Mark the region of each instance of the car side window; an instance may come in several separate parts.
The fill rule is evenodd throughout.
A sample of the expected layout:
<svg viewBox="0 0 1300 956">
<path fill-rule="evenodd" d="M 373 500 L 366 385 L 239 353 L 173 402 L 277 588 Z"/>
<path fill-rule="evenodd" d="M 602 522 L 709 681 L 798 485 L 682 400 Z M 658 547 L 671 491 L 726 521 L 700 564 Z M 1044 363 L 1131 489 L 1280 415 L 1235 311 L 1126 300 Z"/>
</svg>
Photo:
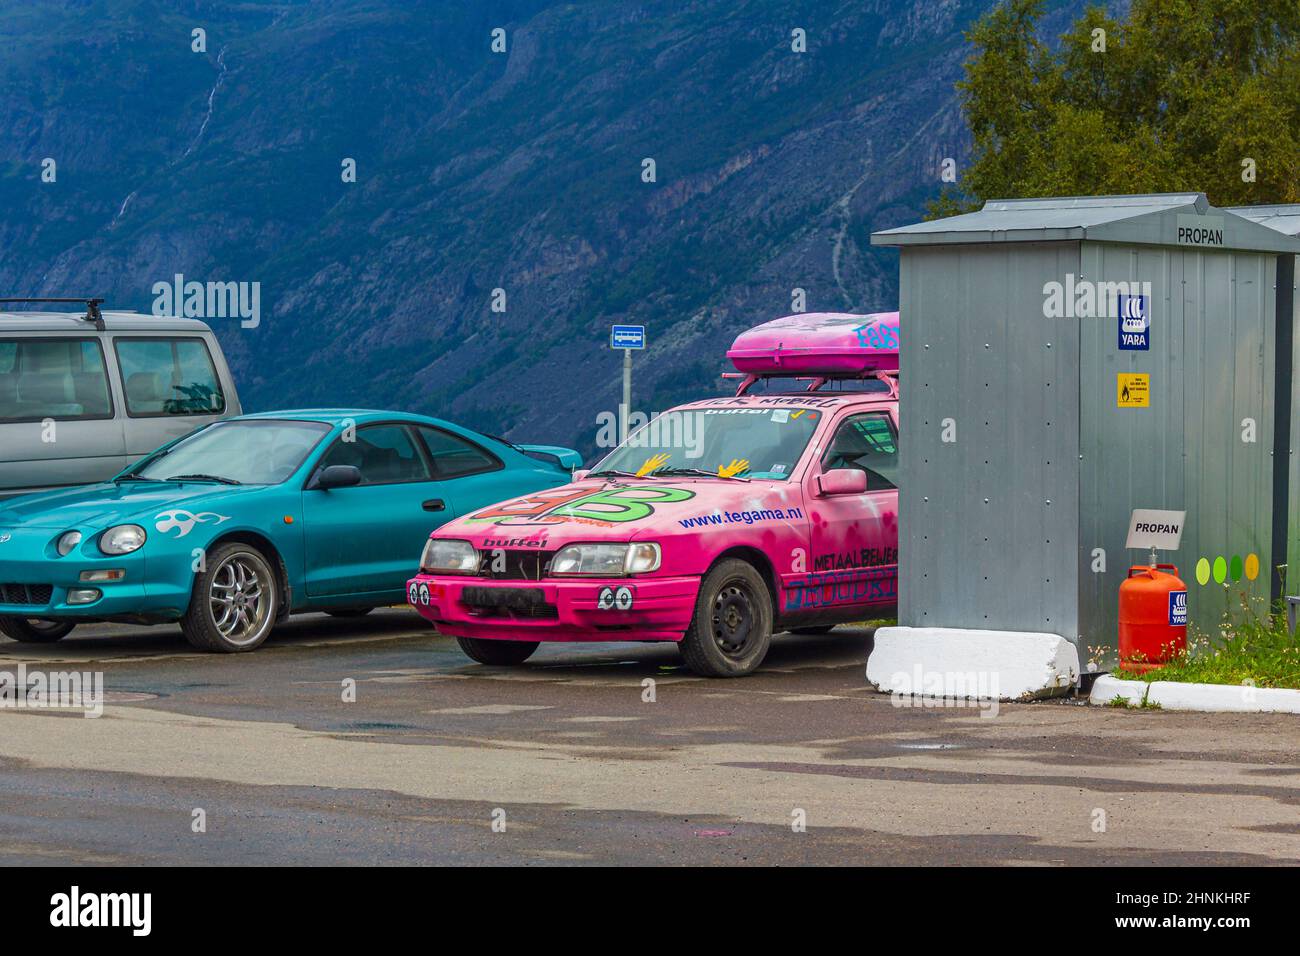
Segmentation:
<svg viewBox="0 0 1300 956">
<path fill-rule="evenodd" d="M 225 398 L 206 344 L 200 337 L 160 338 L 116 337 L 114 341 L 129 415 L 137 417 L 222 414 L 225 410 Z"/>
<path fill-rule="evenodd" d="M 38 421 L 48 418 L 58 420 L 106 419 L 114 416 L 103 350 L 98 340 L 81 338 L 31 339 L 7 339 L 0 341 L 0 422 Z"/>
<path fill-rule="evenodd" d="M 896 488 L 898 460 L 896 436 L 890 418 L 884 413 L 867 413 L 850 416 L 838 425 L 830 444 L 822 458 L 822 471 L 843 468 L 862 470 L 868 475 L 868 491 L 884 490 Z"/>
<path fill-rule="evenodd" d="M 429 480 L 429 473 L 408 429 L 401 424 L 384 424 L 360 427 L 356 431 L 351 442 L 339 438 L 320 460 L 319 468 L 335 465 L 349 465 L 360 470 L 363 486 Z"/>
<path fill-rule="evenodd" d="M 484 449 L 460 437 L 439 429 L 423 426 L 416 426 L 430 457 L 436 479 L 443 480 L 471 475 L 498 469 L 501 465 L 500 461 Z"/>
</svg>

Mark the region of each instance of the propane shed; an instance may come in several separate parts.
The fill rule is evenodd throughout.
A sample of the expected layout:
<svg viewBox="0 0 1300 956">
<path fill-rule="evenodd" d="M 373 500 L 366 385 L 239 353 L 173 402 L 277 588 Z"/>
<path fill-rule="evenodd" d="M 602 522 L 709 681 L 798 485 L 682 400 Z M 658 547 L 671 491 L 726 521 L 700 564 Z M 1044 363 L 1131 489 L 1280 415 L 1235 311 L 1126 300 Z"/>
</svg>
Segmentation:
<svg viewBox="0 0 1300 956">
<path fill-rule="evenodd" d="M 1160 557 L 1177 565 L 1188 586 L 1189 621 L 1208 630 L 1241 593 L 1268 600 L 1275 566 L 1285 562 L 1286 540 L 1275 540 L 1278 513 L 1285 529 L 1293 474 L 1274 474 L 1274 455 L 1290 455 L 1291 439 L 1292 312 L 1278 316 L 1278 256 L 1300 254 L 1300 241 L 1233 211 L 1211 207 L 1202 193 L 990 201 L 978 212 L 876 232 L 872 244 L 900 247 L 901 386 L 899 625 L 1057 634 L 1080 650 L 1116 644 L 1118 590 L 1130 565 L 1147 563 L 1148 554 L 1125 549 L 1131 511 L 1142 508 L 1187 512 L 1180 548 Z M 1273 415 L 1279 388 L 1287 398 L 1282 422 Z"/>
</svg>

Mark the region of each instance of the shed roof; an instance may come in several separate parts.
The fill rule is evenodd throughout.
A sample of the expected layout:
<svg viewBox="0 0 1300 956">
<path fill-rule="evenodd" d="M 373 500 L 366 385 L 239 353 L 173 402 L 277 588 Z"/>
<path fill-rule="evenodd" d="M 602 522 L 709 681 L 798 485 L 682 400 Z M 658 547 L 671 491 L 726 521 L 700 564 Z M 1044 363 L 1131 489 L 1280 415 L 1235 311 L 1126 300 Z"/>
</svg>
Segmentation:
<svg viewBox="0 0 1300 956">
<path fill-rule="evenodd" d="M 1205 220 L 1204 225 L 1222 230 L 1222 240 L 1211 248 L 1300 253 L 1300 243 L 1235 212 L 1211 206 L 1203 192 L 1162 194 L 991 200 L 976 212 L 874 232 L 872 244 L 901 246 L 1040 241 L 1090 241 L 1156 245 L 1205 247 L 1198 244 L 1181 241 L 1178 229 L 1194 217 Z"/>
<path fill-rule="evenodd" d="M 1280 204 L 1234 207 L 1227 207 L 1227 210 L 1289 236 L 1300 236 L 1300 204 Z"/>
</svg>

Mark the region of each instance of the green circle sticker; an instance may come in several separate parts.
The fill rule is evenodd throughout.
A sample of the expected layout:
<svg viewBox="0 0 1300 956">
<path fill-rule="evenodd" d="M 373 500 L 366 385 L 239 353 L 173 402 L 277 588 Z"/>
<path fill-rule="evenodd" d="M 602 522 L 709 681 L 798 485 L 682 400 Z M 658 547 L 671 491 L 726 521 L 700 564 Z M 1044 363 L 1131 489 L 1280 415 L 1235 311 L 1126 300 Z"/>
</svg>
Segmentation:
<svg viewBox="0 0 1300 956">
<path fill-rule="evenodd" d="M 1200 558 L 1197 563 L 1195 571 L 1196 581 L 1203 586 L 1208 583 L 1210 576 L 1210 564 L 1207 558 Z"/>
<path fill-rule="evenodd" d="M 1223 556 L 1217 556 L 1213 563 L 1213 576 L 1216 583 L 1224 583 L 1227 573 L 1227 563 Z"/>
<path fill-rule="evenodd" d="M 1238 555 L 1233 555 L 1231 559 L 1230 568 L 1230 575 L 1233 581 L 1240 581 L 1243 574 L 1243 563 L 1242 558 Z"/>
</svg>

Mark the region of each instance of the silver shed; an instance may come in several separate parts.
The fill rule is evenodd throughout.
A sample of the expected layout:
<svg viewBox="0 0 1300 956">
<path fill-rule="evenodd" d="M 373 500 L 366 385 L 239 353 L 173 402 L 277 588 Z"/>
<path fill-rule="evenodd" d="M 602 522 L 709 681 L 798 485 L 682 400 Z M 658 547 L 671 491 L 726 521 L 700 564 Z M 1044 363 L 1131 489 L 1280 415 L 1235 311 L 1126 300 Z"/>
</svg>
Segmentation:
<svg viewBox="0 0 1300 956">
<path fill-rule="evenodd" d="M 900 247 L 901 382 L 900 625 L 1052 632 L 1076 642 L 1085 661 L 1090 649 L 1116 645 L 1118 590 L 1131 564 L 1146 563 L 1146 554 L 1124 548 L 1131 509 L 1154 508 L 1188 512 L 1180 550 L 1161 557 L 1176 564 L 1188 586 L 1191 623 L 1211 628 L 1240 593 L 1268 599 L 1274 552 L 1272 523 L 1277 501 L 1272 456 L 1279 440 L 1274 423 L 1277 324 L 1275 286 L 1279 253 L 1300 254 L 1300 242 L 1232 212 L 1211 207 L 1202 193 L 991 201 L 974 213 L 877 232 L 872 244 Z"/>
<path fill-rule="evenodd" d="M 1275 482 L 1286 481 L 1289 509 L 1285 514 L 1274 513 L 1275 541 L 1285 533 L 1286 590 L 1290 595 L 1300 593 L 1300 453 L 1300 393 L 1294 388 L 1291 376 L 1278 373 L 1276 392 L 1279 398 L 1279 426 L 1284 415 L 1290 415 L 1285 430 L 1289 435 L 1284 475 L 1278 475 L 1276 471 L 1283 459 L 1275 458 Z M 1279 324 L 1278 345 L 1280 353 L 1287 351 L 1282 336 L 1291 333 L 1291 371 L 1300 368 L 1300 337 L 1293 332 L 1300 323 L 1300 295 L 1296 295 L 1296 281 L 1300 271 L 1300 256 L 1281 254 L 1278 259 L 1277 280 L 1277 307 L 1279 316 L 1292 315 L 1291 325 Z M 1230 207 L 1229 211 L 1269 227 L 1285 236 L 1300 237 L 1300 203 L 1243 207 Z M 1287 401 L 1280 401 L 1285 394 Z"/>
</svg>

